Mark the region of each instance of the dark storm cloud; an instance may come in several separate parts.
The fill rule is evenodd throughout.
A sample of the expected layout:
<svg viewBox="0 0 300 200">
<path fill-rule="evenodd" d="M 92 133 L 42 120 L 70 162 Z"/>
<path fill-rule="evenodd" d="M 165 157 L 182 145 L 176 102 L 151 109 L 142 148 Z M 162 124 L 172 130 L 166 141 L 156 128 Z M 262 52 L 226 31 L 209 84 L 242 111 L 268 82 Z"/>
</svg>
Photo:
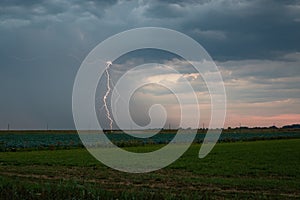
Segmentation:
<svg viewBox="0 0 300 200">
<path fill-rule="evenodd" d="M 28 26 L 40 26 L 44 28 L 52 24 L 65 26 L 68 23 L 73 23 L 81 20 L 85 21 L 86 25 L 80 24 L 75 24 L 80 27 L 85 27 L 86 34 L 92 33 L 87 29 L 97 29 L 91 26 L 98 26 L 98 29 L 91 37 L 95 37 L 101 26 L 103 27 L 114 25 L 119 27 L 118 30 L 124 30 L 136 26 L 160 26 L 169 27 L 183 32 L 191 36 L 198 41 L 207 49 L 214 59 L 220 60 L 237 59 L 269 58 L 274 56 L 277 52 L 284 54 L 296 51 L 300 51 L 298 35 L 300 35 L 300 1 L 273 1 L 269 0 L 251 1 L 244 0 L 214 1 L 205 0 L 201 1 L 182 1 L 178 0 L 162 1 L 142 1 L 139 3 L 130 1 L 121 3 L 111 11 L 110 7 L 119 3 L 115 0 L 109 1 L 79 1 L 79 0 L 55 2 L 56 1 L 22 1 L 18 0 L 10 1 L 5 0 L 0 3 L 1 12 L 0 17 L 2 21 L 0 25 L 9 27 Z M 104 31 L 115 33 L 115 29 L 111 28 Z M 132 7 L 127 7 L 128 3 Z M 96 21 L 102 19 L 106 21 Z"/>
<path fill-rule="evenodd" d="M 273 56 L 273 52 L 283 52 L 300 51 L 299 39 L 300 31 L 300 25 L 298 20 L 300 17 L 300 6 L 299 1 L 273 1 L 269 0 L 259 1 L 236 1 L 207 1 L 199 4 L 191 3 L 193 4 L 178 2 L 181 4 L 169 4 L 162 1 L 159 2 L 155 1 L 146 5 L 144 15 L 151 18 L 168 18 L 172 19 L 175 16 L 179 18 L 177 28 L 195 38 L 208 49 L 213 56 L 218 59 L 225 59 L 264 58 Z M 222 40 L 218 39 L 217 34 L 215 38 L 208 38 L 203 33 L 208 32 L 207 36 L 212 36 L 214 30 L 217 33 L 223 33 Z"/>
<path fill-rule="evenodd" d="M 189 16 L 187 12 L 189 8 L 195 5 L 199 6 L 211 2 L 211 0 L 186 0 L 188 1 L 180 0 L 169 0 L 165 1 L 161 0 L 155 0 L 151 1 L 147 1 L 144 5 L 145 9 L 144 15 L 151 18 L 176 18 Z"/>
<path fill-rule="evenodd" d="M 298 76 L 300 73 L 300 54 L 298 53 L 293 55 L 299 57 L 298 59 L 293 61 L 271 60 L 254 60 L 232 61 L 227 61 L 219 64 L 223 70 L 228 70 L 232 73 L 230 74 L 232 78 L 245 77 L 254 77 L 261 80 L 281 78 L 286 78 L 295 77 L 296 73 Z"/>
<path fill-rule="evenodd" d="M 1 0 L 0 5 L 0 90 L 4 95 L 0 100 L 0 127 L 8 121 L 13 121 L 21 128 L 44 127 L 46 121 L 58 128 L 73 128 L 71 106 L 72 88 L 75 75 L 84 57 L 100 42 L 112 35 L 121 31 L 136 27 L 149 26 L 158 26 L 175 29 L 188 35 L 200 42 L 212 57 L 219 62 L 222 70 L 231 72 L 225 79 L 230 86 L 232 79 L 236 79 L 241 82 L 234 82 L 229 90 L 231 99 L 239 99 L 249 102 L 262 101 L 264 97 L 270 99 L 289 97 L 296 98 L 300 96 L 292 89 L 297 89 L 300 83 L 293 79 L 299 76 L 299 60 L 300 44 L 299 40 L 300 30 L 300 1 L 242 0 L 206 0 L 128 1 L 104 0 L 98 1 L 64 0 L 60 1 L 52 0 L 39 1 L 35 0 Z M 115 62 L 123 69 L 128 69 L 131 65 L 152 62 L 164 63 L 171 58 L 148 50 L 141 52 L 137 52 L 129 59 L 134 60 L 124 68 L 122 57 Z M 282 93 L 274 94 L 277 86 Z M 254 89 L 249 87 L 256 84 Z"/>
<path fill-rule="evenodd" d="M 21 20 L 27 19 L 35 21 L 37 17 L 44 19 L 49 19 L 48 23 L 53 17 L 57 17 L 58 20 L 65 16 L 67 20 L 66 14 L 71 15 L 69 16 L 72 20 L 77 17 L 82 17 L 87 13 L 95 16 L 101 18 L 104 13 L 104 9 L 116 3 L 116 0 L 104 1 L 106 0 L 95 0 L 85 1 L 75 0 L 67 1 L 63 0 L 58 2 L 49 0 L 50 1 L 37 1 L 33 0 L 29 1 L 15 0 L 12 1 L 6 0 L 0 2 L 0 6 L 1 16 L 2 20 L 9 19 L 23 19 Z M 57 16 L 61 14 L 63 16 Z"/>
</svg>

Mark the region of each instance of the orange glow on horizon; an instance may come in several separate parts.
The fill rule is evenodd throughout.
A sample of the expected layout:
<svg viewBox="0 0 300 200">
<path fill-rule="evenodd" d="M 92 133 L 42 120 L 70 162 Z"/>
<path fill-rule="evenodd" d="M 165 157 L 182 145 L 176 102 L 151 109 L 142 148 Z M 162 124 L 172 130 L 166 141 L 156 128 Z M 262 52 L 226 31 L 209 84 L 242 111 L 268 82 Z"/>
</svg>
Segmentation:
<svg viewBox="0 0 300 200">
<path fill-rule="evenodd" d="M 284 114 L 272 116 L 254 116 L 244 115 L 228 114 L 226 118 L 225 124 L 225 128 L 229 127 L 237 127 L 241 124 L 242 126 L 255 127 L 267 127 L 275 125 L 275 126 L 280 127 L 285 126 L 283 125 L 298 124 L 300 123 L 300 114 Z"/>
</svg>

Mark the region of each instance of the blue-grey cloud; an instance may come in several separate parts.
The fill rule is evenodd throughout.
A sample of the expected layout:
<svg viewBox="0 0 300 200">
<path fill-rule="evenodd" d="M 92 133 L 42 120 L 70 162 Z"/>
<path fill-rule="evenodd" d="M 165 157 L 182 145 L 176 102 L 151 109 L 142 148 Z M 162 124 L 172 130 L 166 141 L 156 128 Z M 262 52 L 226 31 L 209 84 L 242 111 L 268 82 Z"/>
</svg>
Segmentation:
<svg viewBox="0 0 300 200">
<path fill-rule="evenodd" d="M 97 44 L 113 34 L 135 27 L 148 26 L 160 26 L 174 29 L 189 35 L 203 45 L 221 67 L 224 72 L 231 72 L 223 78 L 230 84 L 235 80 L 246 80 L 245 85 L 232 87 L 229 91 L 229 98 L 233 101 L 237 99 L 246 102 L 255 102 L 288 98 L 299 99 L 298 91 L 299 85 L 295 78 L 300 76 L 299 67 L 299 59 L 300 45 L 299 41 L 300 29 L 300 0 L 279 1 L 273 0 L 216 0 L 195 0 L 141 1 L 91 0 L 87 1 L 73 0 L 69 1 L 3 0 L 0 4 L 0 91 L 2 92 L 0 100 L 0 129 L 9 121 L 19 128 L 39 128 L 44 127 L 47 121 L 55 128 L 74 128 L 71 110 L 71 98 L 73 82 L 77 71 L 83 59 Z M 134 60 L 133 65 L 145 62 L 155 62 L 164 63 L 173 59 L 172 55 L 162 55 L 150 51 L 138 52 L 127 58 Z M 130 67 L 128 59 L 124 56 L 115 62 L 123 67 L 121 71 Z M 257 88 L 250 88 L 252 83 Z"/>
</svg>

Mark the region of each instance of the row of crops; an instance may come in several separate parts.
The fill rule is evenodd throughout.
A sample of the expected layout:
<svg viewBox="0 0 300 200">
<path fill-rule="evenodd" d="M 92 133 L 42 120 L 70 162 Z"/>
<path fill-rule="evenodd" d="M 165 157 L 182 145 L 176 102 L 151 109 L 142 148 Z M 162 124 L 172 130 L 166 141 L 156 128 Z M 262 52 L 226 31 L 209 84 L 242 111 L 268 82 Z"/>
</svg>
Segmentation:
<svg viewBox="0 0 300 200">
<path fill-rule="evenodd" d="M 52 146 L 67 147 L 71 147 L 82 146 L 82 142 L 77 134 L 71 134 L 57 133 L 49 134 L 29 133 L 11 134 L 0 134 L 0 150 L 11 148 L 27 148 L 48 147 Z M 300 132 L 283 132 L 279 133 L 278 132 L 274 133 L 222 133 L 218 141 L 223 142 L 239 141 L 260 140 L 274 139 L 287 138 L 300 138 Z M 164 144 L 168 143 L 175 137 L 176 133 L 163 133 L 157 134 L 152 137 L 148 138 L 138 138 L 122 133 L 114 133 L 112 134 L 107 134 L 107 137 L 117 145 L 123 144 L 125 147 L 127 142 L 127 144 Z M 204 140 L 205 134 L 197 134 L 195 138 L 194 142 L 200 143 Z M 187 138 L 187 134 L 181 134 L 180 136 L 182 141 Z M 86 137 L 90 138 L 93 143 L 93 134 L 86 134 L 85 138 Z"/>
</svg>

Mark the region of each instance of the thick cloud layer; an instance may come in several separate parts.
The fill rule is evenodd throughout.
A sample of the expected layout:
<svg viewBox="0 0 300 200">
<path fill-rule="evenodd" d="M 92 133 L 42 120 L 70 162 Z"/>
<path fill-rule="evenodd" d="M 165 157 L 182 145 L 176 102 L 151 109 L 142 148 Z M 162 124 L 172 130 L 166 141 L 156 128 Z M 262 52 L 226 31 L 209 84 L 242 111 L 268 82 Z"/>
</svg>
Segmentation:
<svg viewBox="0 0 300 200">
<path fill-rule="evenodd" d="M 261 116 L 268 116 L 278 120 L 275 116 L 300 114 L 299 106 L 300 44 L 299 40 L 300 30 L 300 1 L 296 0 L 279 1 L 273 0 L 197 0 L 185 1 L 180 0 L 160 1 L 115 1 L 97 0 L 82 1 L 78 0 L 64 1 L 50 0 L 44 1 L 2 0 L 0 4 L 0 53 L 1 57 L 0 70 L 0 90 L 2 94 L 0 100 L 0 128 L 5 128 L 8 122 L 12 128 L 44 128 L 48 122 L 51 128 L 74 128 L 71 109 L 72 86 L 77 71 L 83 59 L 97 44 L 113 34 L 135 27 L 150 26 L 157 26 L 175 29 L 189 35 L 203 45 L 220 67 L 227 87 L 229 102 L 229 112 L 234 116 L 246 115 L 257 119 Z M 171 61 L 145 51 L 131 59 L 136 61 L 146 57 L 143 61 L 158 61 L 172 64 Z M 232 126 L 239 125 L 231 120 L 228 124 Z M 251 111 L 259 110 L 258 117 Z M 275 102 L 274 107 L 267 107 Z"/>
</svg>

